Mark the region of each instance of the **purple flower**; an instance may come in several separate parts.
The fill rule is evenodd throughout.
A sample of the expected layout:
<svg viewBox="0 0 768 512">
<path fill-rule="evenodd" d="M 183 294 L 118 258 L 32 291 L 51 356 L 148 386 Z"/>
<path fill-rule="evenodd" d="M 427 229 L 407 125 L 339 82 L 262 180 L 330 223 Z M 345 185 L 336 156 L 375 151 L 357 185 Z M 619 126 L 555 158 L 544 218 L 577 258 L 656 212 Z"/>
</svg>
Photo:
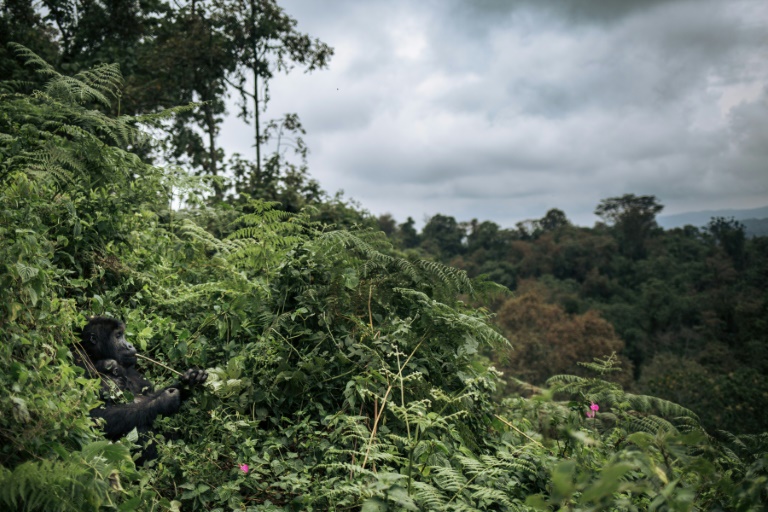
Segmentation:
<svg viewBox="0 0 768 512">
<path fill-rule="evenodd" d="M 246 464 L 241 464 L 238 466 L 240 470 L 247 474 L 249 471 L 249 466 Z"/>
</svg>

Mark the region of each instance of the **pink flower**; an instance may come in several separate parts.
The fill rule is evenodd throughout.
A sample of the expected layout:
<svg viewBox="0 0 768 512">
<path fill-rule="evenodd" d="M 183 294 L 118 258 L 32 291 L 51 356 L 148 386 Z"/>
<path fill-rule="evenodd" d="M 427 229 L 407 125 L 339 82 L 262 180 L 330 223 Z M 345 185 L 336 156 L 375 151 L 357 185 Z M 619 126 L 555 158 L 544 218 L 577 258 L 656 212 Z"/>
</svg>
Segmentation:
<svg viewBox="0 0 768 512">
<path fill-rule="evenodd" d="M 589 418 L 594 418 L 596 414 L 596 413 L 599 409 L 599 405 L 591 401 L 590 410 L 586 412 L 586 417 Z"/>
<path fill-rule="evenodd" d="M 246 464 L 241 464 L 238 466 L 240 470 L 247 474 L 249 471 L 249 466 Z"/>
</svg>

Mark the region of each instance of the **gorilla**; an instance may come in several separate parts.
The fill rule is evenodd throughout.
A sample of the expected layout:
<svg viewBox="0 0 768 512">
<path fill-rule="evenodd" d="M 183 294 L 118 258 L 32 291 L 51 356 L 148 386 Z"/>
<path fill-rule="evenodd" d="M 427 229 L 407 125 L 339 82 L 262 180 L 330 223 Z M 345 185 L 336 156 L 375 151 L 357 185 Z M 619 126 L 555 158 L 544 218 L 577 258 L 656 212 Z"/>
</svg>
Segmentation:
<svg viewBox="0 0 768 512">
<path fill-rule="evenodd" d="M 158 391 L 154 391 L 154 387 L 135 367 L 137 360 L 137 352 L 134 346 L 125 339 L 125 324 L 115 319 L 106 317 L 91 317 L 81 332 L 81 342 L 75 345 L 76 361 L 92 377 L 101 379 L 101 399 L 106 403 L 90 412 L 92 417 L 104 419 L 104 433 L 107 438 L 116 440 L 135 429 L 142 435 L 150 431 L 155 418 L 159 415 L 167 416 L 176 413 L 179 409 L 182 401 L 190 395 L 191 388 L 205 382 L 208 376 L 207 371 L 196 369 L 189 369 L 181 376 L 180 381 Z M 117 403 L 115 399 L 119 392 L 128 392 L 134 397 L 131 403 Z M 157 457 L 154 447 L 144 449 L 140 462 Z"/>
</svg>

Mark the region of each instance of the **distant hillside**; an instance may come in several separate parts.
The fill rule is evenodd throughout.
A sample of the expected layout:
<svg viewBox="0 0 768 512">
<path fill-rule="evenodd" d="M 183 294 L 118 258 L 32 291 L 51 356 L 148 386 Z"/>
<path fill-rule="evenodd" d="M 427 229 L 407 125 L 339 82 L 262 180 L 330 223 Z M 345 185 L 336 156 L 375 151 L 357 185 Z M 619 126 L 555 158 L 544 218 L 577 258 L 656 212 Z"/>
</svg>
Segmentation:
<svg viewBox="0 0 768 512">
<path fill-rule="evenodd" d="M 698 227 L 702 227 L 708 224 L 712 217 L 716 217 L 733 218 L 743 223 L 746 228 L 747 234 L 751 236 L 763 236 L 768 235 L 768 206 L 752 209 L 743 209 L 713 210 L 683 213 L 671 215 L 663 215 L 658 217 L 657 221 L 660 226 L 666 229 L 688 225 L 692 225 Z"/>
<path fill-rule="evenodd" d="M 768 218 L 758 219 L 746 219 L 741 221 L 745 226 L 746 236 L 768 236 Z"/>
</svg>

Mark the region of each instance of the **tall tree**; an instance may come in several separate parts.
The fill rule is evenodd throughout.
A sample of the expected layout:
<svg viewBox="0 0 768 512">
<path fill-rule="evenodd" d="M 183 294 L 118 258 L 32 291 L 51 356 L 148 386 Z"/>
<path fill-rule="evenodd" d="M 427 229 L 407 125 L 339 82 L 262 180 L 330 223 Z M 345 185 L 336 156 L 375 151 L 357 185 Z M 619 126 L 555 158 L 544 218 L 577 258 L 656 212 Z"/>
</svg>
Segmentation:
<svg viewBox="0 0 768 512">
<path fill-rule="evenodd" d="M 571 224 L 562 210 L 555 208 L 552 209 L 548 210 L 544 217 L 538 221 L 540 229 L 544 231 L 553 231 Z"/>
<path fill-rule="evenodd" d="M 253 160 L 243 158 L 238 154 L 232 155 L 228 162 L 228 170 L 233 179 L 233 195 L 227 198 L 231 202 L 244 202 L 254 198 L 280 202 L 284 211 L 297 212 L 307 204 L 319 201 L 325 194 L 317 182 L 309 177 L 306 162 L 307 148 L 301 137 L 305 132 L 296 114 L 288 114 L 281 118 L 268 123 L 265 133 L 276 140 L 275 150 L 259 171 Z M 286 153 L 294 153 L 299 161 L 293 161 L 287 157 Z"/>
<path fill-rule="evenodd" d="M 447 261 L 453 257 L 463 252 L 464 246 L 463 242 L 466 236 L 466 230 L 464 226 L 459 224 L 454 217 L 440 214 L 436 214 L 428 221 L 423 230 L 422 235 L 422 246 L 426 246 L 430 252 L 440 254 L 441 258 Z"/>
<path fill-rule="evenodd" d="M 420 241 L 420 237 L 415 227 L 415 220 L 409 216 L 406 221 L 406 222 L 399 224 L 399 237 L 404 248 L 413 248 L 419 245 Z"/>
<path fill-rule="evenodd" d="M 254 139 L 257 173 L 261 172 L 262 159 L 261 148 L 265 141 L 261 117 L 269 100 L 269 82 L 277 71 L 290 72 L 297 64 L 304 67 L 307 72 L 326 67 L 333 53 L 333 48 L 296 30 L 297 21 L 291 17 L 273 0 L 232 0 L 218 5 L 228 18 L 227 32 L 232 39 L 237 55 L 237 68 L 232 83 L 241 96 L 240 117 L 247 122 L 254 121 Z"/>
<path fill-rule="evenodd" d="M 277 71 L 289 72 L 297 64 L 309 71 L 326 66 L 334 51 L 329 46 L 296 30 L 297 21 L 285 13 L 275 0 L 231 0 L 216 3 L 193 0 L 171 3 L 165 0 L 140 0 L 129 2 L 118 0 L 41 0 L 42 9 L 36 10 L 31 0 L 9 0 L 0 4 L 0 28 L 6 27 L 0 39 L 22 41 L 38 51 L 44 50 L 33 40 L 42 38 L 53 43 L 56 66 L 71 72 L 102 63 L 119 63 L 127 86 L 114 106 L 116 112 L 131 114 L 151 112 L 190 102 L 200 102 L 199 108 L 178 115 L 166 143 L 169 156 L 215 178 L 213 186 L 216 199 L 223 200 L 228 186 L 222 179 L 224 153 L 216 142 L 225 113 L 227 89 L 233 85 L 241 97 L 240 117 L 255 124 L 256 182 L 262 179 L 264 161 L 262 147 L 271 134 L 261 117 L 269 99 L 269 82 Z M 267 163 L 282 174 L 296 176 L 307 174 L 303 166 L 290 166 L 278 151 Z M 299 122 L 295 115 L 287 115 L 272 133 L 278 139 Z M 0 52 L 0 71 L 7 64 L 12 67 L 3 76 L 11 76 L 17 67 L 13 59 L 4 59 Z"/>
<path fill-rule="evenodd" d="M 484 221 L 479 223 L 477 219 L 473 219 L 469 224 L 470 228 L 467 237 L 467 248 L 470 253 L 480 250 L 490 251 L 498 249 L 504 245 L 504 237 L 499 234 L 501 230 L 499 225 L 491 221 Z"/>
<path fill-rule="evenodd" d="M 227 185 L 221 180 L 224 153 L 217 143 L 220 127 L 226 112 L 227 76 L 236 70 L 235 52 L 227 32 L 227 20 L 218 10 L 206 3 L 193 1 L 178 9 L 157 28 L 155 43 L 146 52 L 147 66 L 140 78 L 148 92 L 147 107 L 154 108 L 193 102 L 200 102 L 197 108 L 177 115 L 167 141 L 172 158 L 192 166 L 197 172 L 214 178 L 213 187 L 215 200 L 223 200 Z"/>
<path fill-rule="evenodd" d="M 646 240 L 658 226 L 656 222 L 656 215 L 663 210 L 664 206 L 660 204 L 655 196 L 636 196 L 632 194 L 626 194 L 620 197 L 614 197 L 601 200 L 594 213 L 603 219 L 607 224 L 612 225 L 617 229 L 617 236 L 621 250 L 625 256 L 635 259 L 643 258 L 646 253 Z"/>
<path fill-rule="evenodd" d="M 42 0 L 42 5 L 45 18 L 57 32 L 57 38 L 60 48 L 59 66 L 66 71 L 74 72 L 100 64 L 119 64 L 123 76 L 130 76 L 141 66 L 140 51 L 142 46 L 151 42 L 156 27 L 171 9 L 164 0 L 145 0 L 135 1 L 113 0 Z"/>
<path fill-rule="evenodd" d="M 542 384 L 551 376 L 564 373 L 588 374 L 578 363 L 622 351 L 624 343 L 617 336 L 612 326 L 595 309 L 581 315 L 568 314 L 561 305 L 547 303 L 542 291 L 531 283 L 526 283 L 516 296 L 505 301 L 497 313 L 497 324 L 515 349 L 502 353 L 502 358 L 509 358 L 500 365 L 507 374 L 534 384 Z M 625 381 L 629 376 L 628 372 L 623 377 Z"/>
<path fill-rule="evenodd" d="M 706 228 L 715 241 L 731 258 L 736 268 L 740 269 L 743 267 L 745 254 L 746 242 L 745 228 L 743 224 L 733 218 L 727 219 L 723 217 L 713 217 L 708 224 Z"/>
</svg>

